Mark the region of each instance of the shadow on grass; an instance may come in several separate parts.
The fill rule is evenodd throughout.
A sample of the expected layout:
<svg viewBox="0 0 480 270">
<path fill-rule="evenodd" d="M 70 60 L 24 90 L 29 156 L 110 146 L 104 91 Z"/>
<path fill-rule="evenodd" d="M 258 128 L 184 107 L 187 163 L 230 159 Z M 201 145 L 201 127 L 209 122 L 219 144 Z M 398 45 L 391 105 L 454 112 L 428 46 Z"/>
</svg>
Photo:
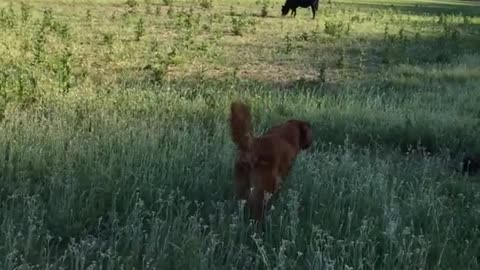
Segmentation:
<svg viewBox="0 0 480 270">
<path fill-rule="evenodd" d="M 416 2 L 395 3 L 391 4 L 361 3 L 356 2 L 346 3 L 339 3 L 337 4 L 349 8 L 356 7 L 362 9 L 391 9 L 398 12 L 407 14 L 424 15 L 434 16 L 445 15 L 455 15 L 478 16 L 480 15 L 480 1 L 460 1 L 457 3 L 452 3 Z"/>
<path fill-rule="evenodd" d="M 480 145 L 476 135 L 480 130 L 480 121 L 473 110 L 470 115 L 456 108 L 430 108 L 432 101 L 427 100 L 433 91 L 395 93 L 391 86 L 387 95 L 381 84 L 337 85 L 319 82 L 292 82 L 291 87 L 266 81 L 238 78 L 229 79 L 206 77 L 185 77 L 168 82 L 168 91 L 183 100 L 197 104 L 205 104 L 204 111 L 200 114 L 191 115 L 186 112 L 178 112 L 175 119 L 198 124 L 206 133 L 213 136 L 218 124 L 219 114 L 225 114 L 232 99 L 241 98 L 251 104 L 256 125 L 259 132 L 276 123 L 292 118 L 302 118 L 311 121 L 317 142 L 343 145 L 347 141 L 358 146 L 396 148 L 406 152 L 412 149 L 421 149 L 431 153 L 439 153 L 447 149 L 458 154 L 466 150 L 480 150 Z M 141 83 L 136 81 L 129 85 L 123 84 L 128 88 L 143 89 L 143 91 L 165 91 L 165 86 L 155 86 L 148 82 Z M 471 107 L 477 104 L 475 100 L 464 106 Z M 456 103 L 445 100 L 445 107 Z M 423 94 L 426 100 L 423 105 Z"/>
</svg>

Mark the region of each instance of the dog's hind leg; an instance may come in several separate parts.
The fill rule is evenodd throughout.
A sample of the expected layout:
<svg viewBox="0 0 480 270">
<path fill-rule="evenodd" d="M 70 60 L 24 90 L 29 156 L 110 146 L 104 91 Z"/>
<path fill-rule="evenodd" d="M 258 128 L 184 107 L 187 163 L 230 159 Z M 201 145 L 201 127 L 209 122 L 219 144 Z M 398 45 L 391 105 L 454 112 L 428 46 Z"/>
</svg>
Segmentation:
<svg viewBox="0 0 480 270">
<path fill-rule="evenodd" d="M 248 204 L 252 218 L 260 223 L 263 223 L 265 214 L 265 192 L 263 189 L 257 188 L 253 188 L 250 193 L 250 195 L 248 199 Z"/>
<path fill-rule="evenodd" d="M 249 196 L 251 186 L 250 179 L 250 175 L 251 169 L 249 165 L 249 164 L 242 162 L 238 162 L 236 163 L 235 164 L 234 172 L 235 186 L 235 196 L 237 200 L 247 200 Z"/>
<path fill-rule="evenodd" d="M 282 180 L 275 166 L 267 166 L 263 168 L 259 166 L 255 168 L 255 169 L 251 179 L 252 181 L 252 189 L 250 192 L 248 202 L 252 217 L 259 222 L 263 223 L 265 216 L 267 210 L 270 203 L 271 196 L 266 196 L 267 193 L 272 195 L 276 193 L 282 184 Z"/>
</svg>

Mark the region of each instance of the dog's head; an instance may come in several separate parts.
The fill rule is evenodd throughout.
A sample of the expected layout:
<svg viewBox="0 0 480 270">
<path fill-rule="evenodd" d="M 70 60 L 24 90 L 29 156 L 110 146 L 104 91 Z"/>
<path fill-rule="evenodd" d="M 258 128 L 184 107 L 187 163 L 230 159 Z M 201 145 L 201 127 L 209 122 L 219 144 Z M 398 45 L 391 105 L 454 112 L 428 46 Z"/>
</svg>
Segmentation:
<svg viewBox="0 0 480 270">
<path fill-rule="evenodd" d="M 289 122 L 297 127 L 299 131 L 299 145 L 302 150 L 304 150 L 310 147 L 313 142 L 313 131 L 312 131 L 310 123 L 300 120 L 290 120 Z"/>
<path fill-rule="evenodd" d="M 282 16 L 283 16 L 287 15 L 290 9 L 290 8 L 285 5 L 283 5 L 281 10 Z"/>
</svg>

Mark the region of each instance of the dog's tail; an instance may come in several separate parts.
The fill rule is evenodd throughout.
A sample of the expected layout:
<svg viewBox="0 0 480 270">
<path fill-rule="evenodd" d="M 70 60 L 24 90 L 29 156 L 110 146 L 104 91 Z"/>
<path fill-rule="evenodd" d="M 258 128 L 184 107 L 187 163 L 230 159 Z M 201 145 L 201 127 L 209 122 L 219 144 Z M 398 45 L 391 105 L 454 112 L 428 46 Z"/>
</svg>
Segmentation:
<svg viewBox="0 0 480 270">
<path fill-rule="evenodd" d="M 253 135 L 251 121 L 251 116 L 249 107 L 245 104 L 240 102 L 232 102 L 231 107 L 230 124 L 232 140 L 236 144 L 240 151 L 250 152 L 252 148 Z"/>
<path fill-rule="evenodd" d="M 318 10 L 320 0 L 316 0 L 314 3 L 314 6 L 315 10 Z"/>
</svg>

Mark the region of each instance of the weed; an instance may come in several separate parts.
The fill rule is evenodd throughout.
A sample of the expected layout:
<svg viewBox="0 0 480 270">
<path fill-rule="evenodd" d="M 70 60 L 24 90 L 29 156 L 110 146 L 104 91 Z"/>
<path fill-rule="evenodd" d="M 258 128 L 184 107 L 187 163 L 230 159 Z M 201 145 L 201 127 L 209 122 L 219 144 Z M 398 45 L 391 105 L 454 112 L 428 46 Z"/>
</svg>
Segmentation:
<svg viewBox="0 0 480 270">
<path fill-rule="evenodd" d="M 147 66 L 146 70 L 150 70 L 151 74 L 151 78 L 150 80 L 153 84 L 160 85 L 165 81 L 165 78 L 167 74 L 168 69 L 168 65 L 167 65 L 164 63 L 160 63 L 152 66 Z"/>
<path fill-rule="evenodd" d="M 345 24 L 342 22 L 325 21 L 325 27 L 324 32 L 329 35 L 333 36 L 338 37 L 342 36 L 344 34 L 348 34 L 350 30 L 350 26 L 349 24 Z"/>
<path fill-rule="evenodd" d="M 102 37 L 103 43 L 104 44 L 109 47 L 111 48 L 113 44 L 114 40 L 114 33 L 102 33 Z"/>
<path fill-rule="evenodd" d="M 350 21 L 353 23 L 361 23 L 362 21 L 362 20 L 359 15 L 354 15 L 354 16 L 350 18 Z"/>
<path fill-rule="evenodd" d="M 49 8 L 48 8 L 43 11 L 43 15 L 41 24 L 41 28 L 45 29 L 54 27 L 53 26 L 54 20 L 53 11 Z"/>
<path fill-rule="evenodd" d="M 241 16 L 236 16 L 232 17 L 232 33 L 237 36 L 241 36 L 248 32 L 254 32 L 255 30 L 255 21 L 252 17 L 250 20 L 244 12 Z"/>
<path fill-rule="evenodd" d="M 64 94 L 68 93 L 72 86 L 72 78 L 73 74 L 72 73 L 71 62 L 72 54 L 70 49 L 69 46 L 66 46 L 58 61 L 57 69 L 56 72 L 59 78 L 59 80 L 62 90 L 63 94 Z"/>
<path fill-rule="evenodd" d="M 36 64 L 43 62 L 44 58 L 45 47 L 46 41 L 46 36 L 44 24 L 41 24 L 37 30 L 34 37 L 33 54 L 33 59 Z"/>
<path fill-rule="evenodd" d="M 285 40 L 285 46 L 284 50 L 286 54 L 290 54 L 293 50 L 294 48 L 293 43 L 293 39 L 291 38 L 292 34 L 293 33 L 287 32 L 284 38 Z"/>
<path fill-rule="evenodd" d="M 151 12 L 151 1 L 149 0 L 145 0 L 145 14 L 147 15 L 151 14 L 152 10 Z"/>
<path fill-rule="evenodd" d="M 144 21 L 142 17 L 140 17 L 136 24 L 135 29 L 135 39 L 136 41 L 140 41 L 141 37 L 143 37 L 145 34 L 145 30 Z"/>
<path fill-rule="evenodd" d="M 135 0 L 127 0 L 125 4 L 127 5 L 128 12 L 131 13 L 135 13 L 137 6 L 138 6 L 138 2 Z"/>
<path fill-rule="evenodd" d="M 407 40 L 407 38 L 405 34 L 405 30 L 403 26 L 399 29 L 399 30 L 397 38 L 399 42 L 405 43 Z"/>
<path fill-rule="evenodd" d="M 3 9 L 5 8 L 0 9 L 0 26 L 2 26 L 8 28 L 14 28 L 16 24 L 16 15 L 12 7 L 11 6 L 7 9 Z"/>
<path fill-rule="evenodd" d="M 360 47 L 359 60 L 358 59 L 359 66 L 359 70 L 363 71 L 365 67 L 366 59 L 366 52 L 364 48 L 362 47 Z"/>
<path fill-rule="evenodd" d="M 270 4 L 270 0 L 261 0 L 261 14 L 260 12 L 261 17 L 267 17 L 268 15 L 268 9 Z"/>
<path fill-rule="evenodd" d="M 345 31 L 344 30 L 345 35 L 349 35 L 351 30 L 351 24 L 349 21 L 346 26 Z"/>
<path fill-rule="evenodd" d="M 21 2 L 20 5 L 21 19 L 23 23 L 24 23 L 28 22 L 31 17 L 31 12 L 32 8 L 31 5 L 24 3 L 26 2 Z"/>
<path fill-rule="evenodd" d="M 71 38 L 70 29 L 69 25 L 66 23 L 60 23 L 55 27 L 56 31 L 60 37 L 64 40 L 68 40 Z"/>
<path fill-rule="evenodd" d="M 438 18 L 437 23 L 443 25 L 448 24 L 448 17 L 444 14 L 440 14 L 440 16 Z"/>
<path fill-rule="evenodd" d="M 320 67 L 319 68 L 319 74 L 318 78 L 320 82 L 325 83 L 327 80 L 326 75 L 327 71 L 327 67 L 325 63 L 321 63 Z"/>
<path fill-rule="evenodd" d="M 337 68 L 339 68 L 340 69 L 345 67 L 345 63 L 346 59 L 345 61 L 346 54 L 345 49 L 343 46 L 340 50 L 338 58 L 336 64 Z"/>
<path fill-rule="evenodd" d="M 456 41 L 459 37 L 460 33 L 459 30 L 450 24 L 446 23 L 444 23 L 443 26 L 443 37 L 444 41 L 449 41 L 447 40 Z"/>
<path fill-rule="evenodd" d="M 390 41 L 389 29 L 389 25 L 388 23 L 386 24 L 385 25 L 383 33 L 383 39 L 386 43 L 386 41 Z"/>
<path fill-rule="evenodd" d="M 308 32 L 304 31 L 300 34 L 300 35 L 298 39 L 302 41 L 309 41 L 311 37 L 311 36 Z"/>
<path fill-rule="evenodd" d="M 7 98 L 7 87 L 9 79 L 8 73 L 6 71 L 2 71 L 1 73 L 0 71 L 0 97 L 3 103 L 4 102 L 5 102 Z M 0 110 L 1 111 L 3 112 L 4 106 L 2 106 L 3 108 L 1 109 Z"/>
<path fill-rule="evenodd" d="M 418 32 L 415 32 L 414 36 L 414 40 L 417 42 L 420 40 L 421 36 L 420 32 L 416 31 Z"/>
<path fill-rule="evenodd" d="M 4 82 L 0 82 L 0 86 L 4 85 L 4 88 L 7 84 L 9 88 L 13 88 L 15 90 L 9 92 L 5 89 L 2 94 L 4 101 L 16 102 L 18 104 L 23 108 L 27 108 L 37 101 L 37 96 L 36 96 L 38 84 L 36 79 L 32 72 L 26 69 L 19 66 L 15 66 L 6 72 L 3 73 L 0 79 Z"/>
<path fill-rule="evenodd" d="M 167 16 L 169 17 L 173 17 L 174 15 L 174 10 L 173 6 L 169 6 L 168 10 L 167 11 Z"/>
<path fill-rule="evenodd" d="M 393 58 L 392 53 L 393 55 L 393 48 L 391 46 L 387 45 L 386 45 L 383 50 L 382 53 L 382 63 L 384 64 L 388 64 L 392 63 Z"/>
<path fill-rule="evenodd" d="M 200 22 L 200 16 L 194 13 L 194 12 L 193 8 L 191 8 L 187 10 L 183 9 L 178 12 L 174 18 L 174 22 L 173 27 L 175 29 L 181 29 L 183 32 L 188 31 L 192 31 L 196 29 Z"/>
<path fill-rule="evenodd" d="M 92 18 L 91 11 L 89 10 L 86 11 L 85 21 L 90 24 L 92 22 Z"/>
<path fill-rule="evenodd" d="M 207 9 L 211 9 L 213 6 L 213 0 L 200 0 L 200 7 Z"/>
</svg>

